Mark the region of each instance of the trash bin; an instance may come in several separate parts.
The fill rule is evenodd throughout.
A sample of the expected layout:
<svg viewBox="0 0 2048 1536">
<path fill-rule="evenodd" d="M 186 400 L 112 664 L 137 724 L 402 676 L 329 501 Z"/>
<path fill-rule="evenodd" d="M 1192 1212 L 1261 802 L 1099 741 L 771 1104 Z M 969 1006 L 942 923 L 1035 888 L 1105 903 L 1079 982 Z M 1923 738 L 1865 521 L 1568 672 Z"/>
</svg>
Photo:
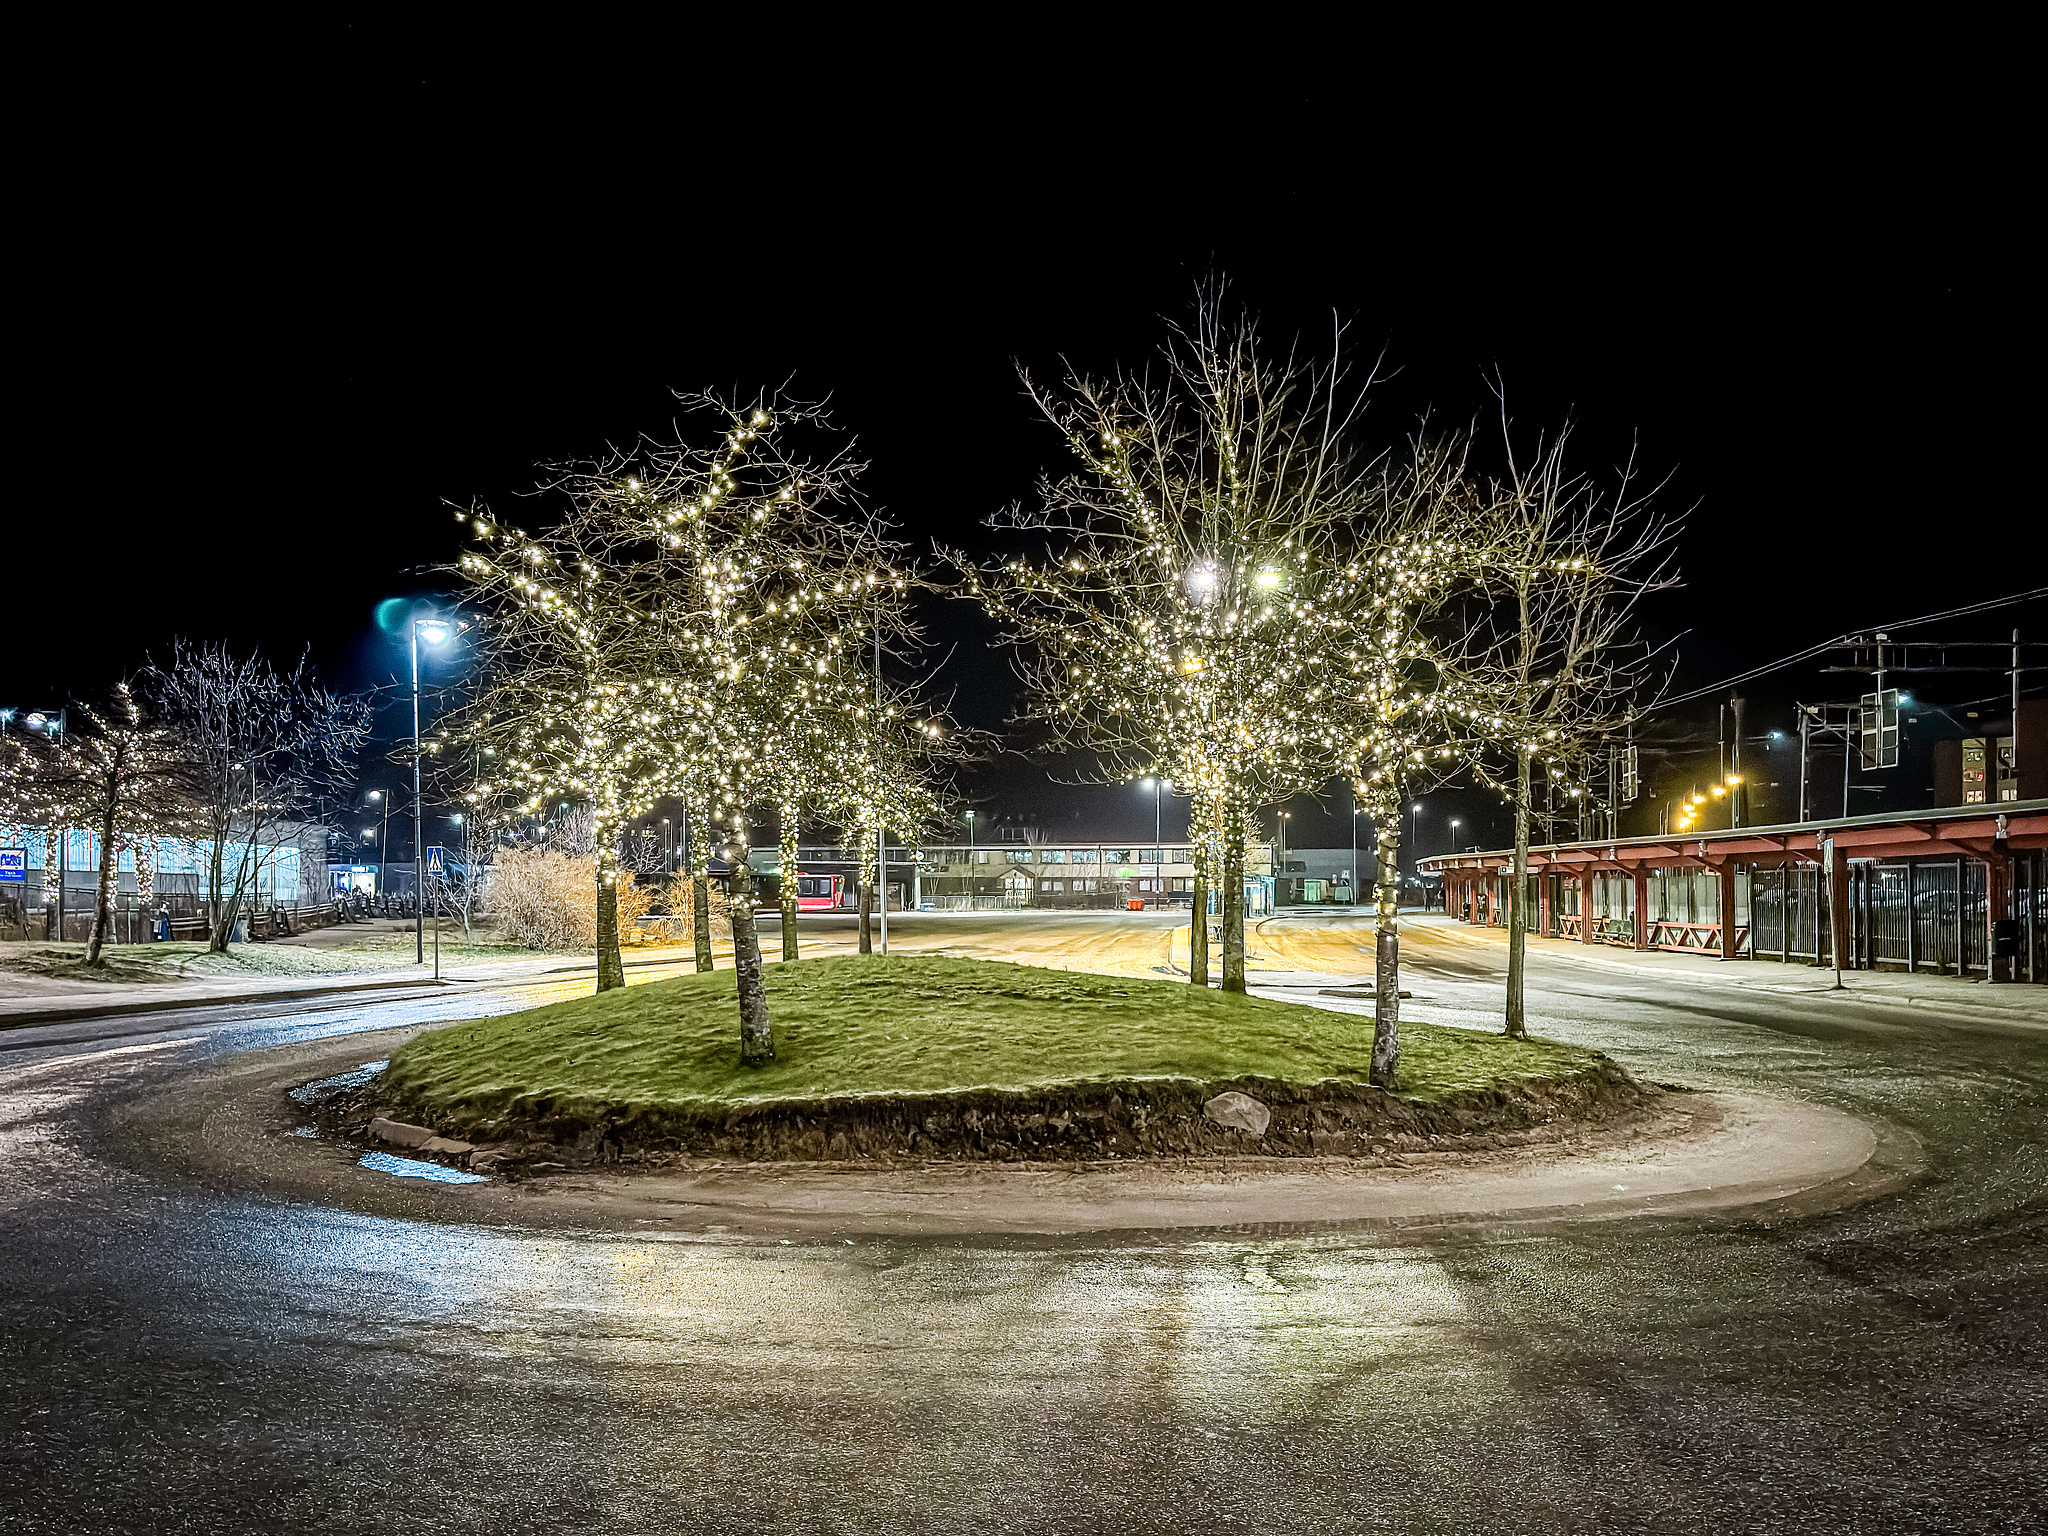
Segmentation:
<svg viewBox="0 0 2048 1536">
<path fill-rule="evenodd" d="M 1127 910 L 1134 911 L 1141 911 L 1144 907 L 1144 901 L 1140 898 L 1129 898 L 1127 901 Z"/>
</svg>

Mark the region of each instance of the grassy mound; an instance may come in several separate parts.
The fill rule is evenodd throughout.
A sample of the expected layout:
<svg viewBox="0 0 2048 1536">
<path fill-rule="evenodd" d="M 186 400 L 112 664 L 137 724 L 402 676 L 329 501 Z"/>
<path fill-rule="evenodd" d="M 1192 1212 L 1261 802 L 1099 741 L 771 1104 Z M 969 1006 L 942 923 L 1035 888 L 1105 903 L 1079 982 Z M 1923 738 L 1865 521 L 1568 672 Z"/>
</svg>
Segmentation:
<svg viewBox="0 0 2048 1536">
<path fill-rule="evenodd" d="M 657 982 L 422 1034 L 396 1054 L 376 1089 L 380 1099 L 455 1127 L 532 1116 L 590 1121 L 623 1114 L 691 1117 L 881 1097 L 972 1094 L 1167 1080 L 1206 1083 L 1253 1079 L 1298 1084 L 1367 1081 L 1372 1037 L 1371 1019 L 1156 980 L 1102 976 L 967 959 L 854 956 L 768 966 L 765 977 L 779 1058 L 761 1069 L 738 1066 L 734 978 L 727 971 Z M 1583 1073 L 1602 1058 L 1574 1047 L 1405 1023 L 1402 1030 L 1401 1093 L 1425 1101 Z"/>
</svg>

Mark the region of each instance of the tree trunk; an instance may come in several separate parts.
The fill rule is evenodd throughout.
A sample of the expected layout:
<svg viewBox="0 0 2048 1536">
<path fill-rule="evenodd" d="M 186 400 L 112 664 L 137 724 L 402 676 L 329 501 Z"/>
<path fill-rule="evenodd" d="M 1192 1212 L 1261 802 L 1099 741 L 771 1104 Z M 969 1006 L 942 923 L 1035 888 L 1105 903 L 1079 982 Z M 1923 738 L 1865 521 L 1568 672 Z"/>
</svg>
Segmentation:
<svg viewBox="0 0 2048 1536">
<path fill-rule="evenodd" d="M 1208 910 L 1209 883 L 1206 849 L 1196 849 L 1191 914 L 1189 979 L 1192 984 L 1205 988 L 1209 985 Z"/>
<path fill-rule="evenodd" d="M 858 941 L 858 954 L 869 954 L 873 953 L 872 922 L 874 890 L 871 881 L 864 876 L 861 880 L 858 889 L 859 932 Z"/>
<path fill-rule="evenodd" d="M 1398 966 L 1399 838 L 1399 809 L 1392 814 L 1374 816 L 1376 839 L 1374 1040 L 1371 1071 L 1371 1084 L 1389 1092 L 1397 1091 L 1399 1059 L 1399 970 Z"/>
<path fill-rule="evenodd" d="M 93 967 L 100 966 L 101 952 L 110 923 L 111 908 L 110 887 L 118 878 L 119 853 L 115 838 L 115 797 L 110 795 L 102 832 L 102 858 L 93 921 L 89 934 L 86 964 Z"/>
<path fill-rule="evenodd" d="M 600 854 L 597 878 L 597 992 L 601 992 L 625 986 L 619 941 L 616 882 L 619 872 Z"/>
<path fill-rule="evenodd" d="M 241 907 L 245 886 L 250 882 L 255 856 L 255 835 L 253 831 L 250 845 L 242 854 L 234 887 L 216 908 L 215 935 L 211 947 L 215 953 L 226 953 L 228 940 Z"/>
<path fill-rule="evenodd" d="M 209 951 L 215 953 L 224 953 L 226 949 L 226 927 L 222 920 L 224 907 L 223 886 L 223 859 L 225 832 L 214 839 L 210 864 L 209 895 L 209 913 L 211 921 L 209 932 Z"/>
<path fill-rule="evenodd" d="M 798 808 L 792 804 L 781 807 L 779 904 L 781 911 L 781 959 L 786 962 L 798 960 L 799 956 L 797 929 L 799 863 L 798 829 Z"/>
<path fill-rule="evenodd" d="M 1246 989 L 1245 968 L 1244 826 L 1241 814 L 1234 809 L 1227 814 L 1224 839 L 1223 948 L 1221 989 L 1228 993 L 1244 993 Z"/>
<path fill-rule="evenodd" d="M 1529 747 L 1524 743 L 1517 749 L 1517 790 L 1514 811 L 1515 838 L 1508 925 L 1508 970 L 1504 1034 L 1513 1038 L 1526 1038 L 1525 1013 L 1525 990 L 1529 825 L 1529 803 L 1531 788 L 1531 756 Z"/>
<path fill-rule="evenodd" d="M 742 856 L 734 862 L 730 898 L 730 907 L 740 1024 L 740 1061 L 745 1066 L 763 1065 L 775 1058 L 774 1042 L 767 1009 L 762 973 L 762 960 L 754 917 L 754 885 L 750 867 L 745 858 L 742 838 Z"/>
</svg>

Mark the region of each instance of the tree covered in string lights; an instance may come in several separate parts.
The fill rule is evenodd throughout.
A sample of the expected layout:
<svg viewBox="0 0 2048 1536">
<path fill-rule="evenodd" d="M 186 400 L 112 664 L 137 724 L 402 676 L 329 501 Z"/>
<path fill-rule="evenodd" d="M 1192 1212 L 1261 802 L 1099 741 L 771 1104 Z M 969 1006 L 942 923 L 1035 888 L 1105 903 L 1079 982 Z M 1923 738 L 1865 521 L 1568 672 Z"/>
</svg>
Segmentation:
<svg viewBox="0 0 2048 1536">
<path fill-rule="evenodd" d="M 1652 676 L 1651 657 L 1635 635 L 1635 610 L 1642 597 L 1678 584 L 1670 553 L 1681 523 L 1661 513 L 1653 502 L 1659 487 L 1640 488 L 1631 457 L 1608 485 L 1567 465 L 1570 426 L 1537 440 L 1526 455 L 1519 453 L 1503 416 L 1504 471 L 1487 489 L 1490 555 L 1483 574 L 1484 608 L 1459 634 L 1453 665 L 1459 678 L 1459 717 L 1470 744 L 1463 755 L 1480 781 L 1500 792 L 1513 809 L 1515 834 L 1504 1033 L 1523 1038 L 1529 849 L 1536 807 L 1534 773 L 1541 767 L 1553 792 L 1577 800 L 1591 793 L 1589 762 L 1640 714 Z"/>
<path fill-rule="evenodd" d="M 482 673 L 474 696 L 447 717 L 432 746 L 456 770 L 471 769 L 465 813 L 488 825 L 540 814 L 559 799 L 589 804 L 593 816 L 599 992 L 624 984 L 616 903 L 620 840 L 631 819 L 649 810 L 665 788 L 667 756 L 678 728 L 653 647 L 655 622 L 642 593 L 615 565 L 574 503 L 570 515 L 538 536 L 469 513 L 479 545 L 459 562 L 476 622 Z"/>
<path fill-rule="evenodd" d="M 0 819 L 42 826 L 46 838 L 45 884 L 59 878 L 58 842 L 74 825 L 93 829 L 99 845 L 100 863 L 85 964 L 102 967 L 122 853 L 135 852 L 139 888 L 147 898 L 150 842 L 158 836 L 188 835 L 206 828 L 201 765 L 185 740 L 144 709 L 124 680 L 114 686 L 104 706 L 78 705 L 67 711 L 68 729 L 33 738 L 0 740 Z"/>
<path fill-rule="evenodd" d="M 858 852 L 859 953 L 874 951 L 873 921 L 878 902 L 887 901 L 881 871 L 885 833 L 892 832 L 906 841 L 916 840 L 945 824 L 944 805 L 937 787 L 938 775 L 964 754 L 964 738 L 947 729 L 934 733 L 925 729 L 884 682 L 874 728 L 846 738 L 832 761 L 838 774 L 833 786 L 815 798 L 823 817 L 853 835 Z"/>
<path fill-rule="evenodd" d="M 1156 375 L 1068 376 L 1058 390 L 1025 384 L 1079 461 L 1074 474 L 1041 482 L 1037 505 L 991 519 L 997 528 L 1046 540 L 1043 554 L 978 565 L 955 551 L 966 592 L 979 599 L 1021 649 L 1031 714 L 1048 724 L 1056 747 L 1093 754 L 1112 778 L 1162 774 L 1191 799 L 1199 870 L 1222 883 L 1224 990 L 1245 990 L 1243 862 L 1250 819 L 1259 808 L 1355 769 L 1357 745 L 1344 704 L 1346 638 L 1357 630 L 1373 591 L 1355 556 L 1359 528 L 1375 508 L 1381 472 L 1349 439 L 1369 378 L 1353 384 L 1340 357 L 1325 363 L 1262 356 L 1250 321 L 1227 316 L 1220 284 L 1201 291 L 1191 325 L 1173 328 Z M 1191 981 L 1207 985 L 1203 894 L 1198 891 Z"/>
<path fill-rule="evenodd" d="M 1376 1086 L 1396 1088 L 1399 1064 L 1399 931 L 1401 808 L 1409 796 L 1463 768 L 1473 753 L 1467 684 L 1456 664 L 1457 626 L 1444 624 L 1445 605 L 1459 592 L 1473 593 L 1492 557 L 1491 521 L 1483 492 L 1467 472 L 1468 438 L 1416 436 L 1405 459 L 1385 462 L 1346 570 L 1367 594 L 1350 608 L 1342 661 L 1347 681 L 1333 702 L 1332 715 L 1350 741 L 1357 803 L 1369 815 L 1374 831 L 1375 1033 L 1371 1076 Z"/>
<path fill-rule="evenodd" d="M 652 444 L 556 479 L 568 512 L 554 527 L 534 535 L 470 512 L 479 546 L 460 565 L 485 616 L 490 680 L 457 728 L 464 741 L 493 748 L 493 771 L 471 790 L 480 799 L 509 795 L 534 808 L 556 794 L 588 799 L 597 810 L 601 921 L 617 871 L 614 851 L 628 824 L 671 796 L 692 809 L 695 875 L 702 880 L 715 837 L 729 851 L 743 1062 L 772 1059 L 748 861 L 754 807 L 793 805 L 842 778 L 859 742 L 911 726 L 923 740 L 942 740 L 945 727 L 896 699 L 876 700 L 859 665 L 867 636 L 908 634 L 907 579 L 878 525 L 851 502 L 858 466 L 845 451 L 812 460 L 794 444 L 824 426 L 819 408 L 764 399 L 749 406 L 699 394 L 684 405 L 720 417 L 723 429 L 706 444 Z M 600 964 L 599 990 L 622 983 L 614 926 Z M 708 960 L 708 905 L 699 900 L 699 953 Z"/>
</svg>

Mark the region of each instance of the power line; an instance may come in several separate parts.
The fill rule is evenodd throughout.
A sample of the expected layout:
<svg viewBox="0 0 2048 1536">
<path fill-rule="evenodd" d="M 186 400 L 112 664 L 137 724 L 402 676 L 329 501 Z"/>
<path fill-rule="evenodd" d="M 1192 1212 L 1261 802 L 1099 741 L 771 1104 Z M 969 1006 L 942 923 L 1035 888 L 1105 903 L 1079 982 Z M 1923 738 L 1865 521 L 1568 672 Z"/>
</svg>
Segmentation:
<svg viewBox="0 0 2048 1536">
<path fill-rule="evenodd" d="M 1852 636 L 1839 636 L 1789 656 L 1714 684 L 1676 697 L 1660 700 L 1646 708 L 1645 713 L 1690 702 L 1697 699 L 1714 695 L 1740 684 L 1810 659 L 1852 640 Z M 2048 587 L 2025 591 L 2008 597 L 1875 627 L 1870 632 L 1901 630 L 1924 624 L 1976 614 L 2048 597 Z"/>
</svg>

